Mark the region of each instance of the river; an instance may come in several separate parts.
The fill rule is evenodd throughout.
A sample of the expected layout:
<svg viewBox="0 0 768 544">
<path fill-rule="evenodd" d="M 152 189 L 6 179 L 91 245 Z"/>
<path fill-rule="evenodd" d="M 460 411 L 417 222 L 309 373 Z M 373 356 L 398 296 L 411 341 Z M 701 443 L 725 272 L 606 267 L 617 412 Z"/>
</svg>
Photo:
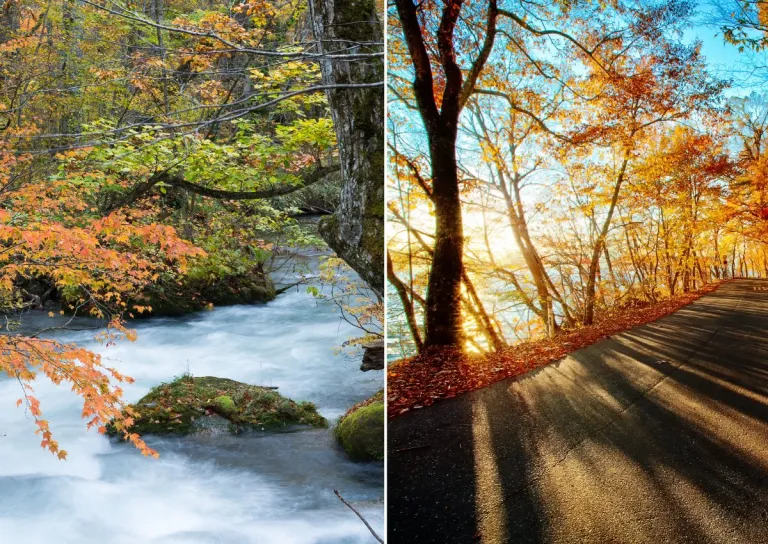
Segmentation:
<svg viewBox="0 0 768 544">
<path fill-rule="evenodd" d="M 360 510 L 380 535 L 383 531 L 383 464 L 352 464 L 335 445 L 329 430 L 304 429 L 278 433 L 253 432 L 235 436 L 146 437 L 150 446 L 160 451 L 160 460 L 142 457 L 134 448 L 85 430 L 80 399 L 67 389 L 42 381 L 36 384 L 36 394 L 57 440 L 70 456 L 63 462 L 40 448 L 31 417 L 14 404 L 20 395 L 19 383 L 6 379 L 0 382 L 0 541 L 24 544 L 160 544 L 273 543 L 288 544 L 373 543 L 365 526 L 333 494 L 334 487 Z M 135 343 L 124 341 L 107 348 L 93 341 L 93 331 L 75 331 L 56 335 L 59 340 L 73 341 L 99 351 L 121 372 L 137 380 L 124 388 L 126 400 L 136 401 L 155 385 L 188 371 L 195 376 L 219 376 L 259 385 L 277 386 L 280 393 L 296 400 L 311 400 L 331 422 L 356 402 L 370 396 L 383 386 L 383 372 L 359 372 L 359 361 L 335 352 L 334 347 L 355 334 L 355 329 L 340 320 L 330 304 L 317 302 L 299 286 L 266 304 L 224 307 L 179 318 L 152 318 L 135 323 L 139 338 Z"/>
</svg>

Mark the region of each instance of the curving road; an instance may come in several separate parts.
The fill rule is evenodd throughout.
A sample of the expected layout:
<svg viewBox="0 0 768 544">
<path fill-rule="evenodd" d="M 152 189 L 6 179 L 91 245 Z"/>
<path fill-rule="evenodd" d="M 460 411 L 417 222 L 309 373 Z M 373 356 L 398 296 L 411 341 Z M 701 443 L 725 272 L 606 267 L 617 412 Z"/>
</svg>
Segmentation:
<svg viewBox="0 0 768 544">
<path fill-rule="evenodd" d="M 388 430 L 388 543 L 650 543 L 768 543 L 768 281 L 738 279 L 671 315 L 606 339 L 536 371 L 390 420 Z"/>
</svg>

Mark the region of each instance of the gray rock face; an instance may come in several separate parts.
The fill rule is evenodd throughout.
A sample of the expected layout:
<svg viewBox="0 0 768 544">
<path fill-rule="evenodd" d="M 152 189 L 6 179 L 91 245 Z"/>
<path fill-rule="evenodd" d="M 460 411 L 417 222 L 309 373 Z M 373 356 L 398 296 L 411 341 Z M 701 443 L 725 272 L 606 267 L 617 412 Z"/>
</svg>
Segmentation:
<svg viewBox="0 0 768 544">
<path fill-rule="evenodd" d="M 233 424 L 227 419 L 216 414 L 212 414 L 208 415 L 204 415 L 195 419 L 192 423 L 190 433 L 193 434 L 214 435 L 230 433 L 237 430 L 236 429 Z"/>
<path fill-rule="evenodd" d="M 384 367 L 384 357 L 385 359 L 384 345 L 384 341 L 376 341 L 378 342 L 373 342 L 364 346 L 364 353 L 360 370 L 364 371 L 377 370 L 382 370 Z"/>
</svg>

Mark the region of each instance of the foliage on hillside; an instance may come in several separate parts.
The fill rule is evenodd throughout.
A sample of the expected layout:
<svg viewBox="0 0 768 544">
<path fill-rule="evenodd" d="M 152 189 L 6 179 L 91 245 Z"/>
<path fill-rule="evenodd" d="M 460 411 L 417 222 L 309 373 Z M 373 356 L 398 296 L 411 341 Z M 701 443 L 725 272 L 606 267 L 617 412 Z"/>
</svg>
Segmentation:
<svg viewBox="0 0 768 544">
<path fill-rule="evenodd" d="M 676 311 L 706 294 L 715 290 L 721 283 L 715 283 L 696 291 L 677 296 L 655 304 L 604 315 L 596 324 L 562 332 L 555 338 L 524 342 L 497 352 L 471 355 L 455 349 L 430 349 L 415 357 L 404 359 L 390 365 L 387 374 L 387 407 L 389 417 L 394 417 L 412 410 L 428 406 L 442 398 L 451 398 L 463 393 L 484 387 L 501 380 L 517 376 L 562 358 L 571 352 L 636 326 L 651 322 Z"/>
</svg>

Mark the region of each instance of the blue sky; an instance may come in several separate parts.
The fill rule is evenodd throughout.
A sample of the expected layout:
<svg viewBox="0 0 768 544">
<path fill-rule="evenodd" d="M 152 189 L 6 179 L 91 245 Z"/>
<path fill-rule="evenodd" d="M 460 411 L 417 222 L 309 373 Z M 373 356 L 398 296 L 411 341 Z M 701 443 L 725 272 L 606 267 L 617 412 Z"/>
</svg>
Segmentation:
<svg viewBox="0 0 768 544">
<path fill-rule="evenodd" d="M 710 25 L 699 23 L 687 30 L 684 34 L 684 40 L 691 41 L 698 39 L 702 41 L 702 50 L 713 73 L 725 79 L 733 79 L 733 87 L 726 91 L 726 96 L 744 96 L 753 91 L 763 92 L 764 86 L 760 78 L 748 79 L 747 74 L 749 68 L 745 63 L 749 58 L 749 53 L 740 53 L 737 46 L 725 43 L 721 32 Z M 708 16 L 712 9 L 706 6 L 706 2 L 700 2 L 698 16 L 700 20 Z"/>
<path fill-rule="evenodd" d="M 702 51 L 706 58 L 709 65 L 714 73 L 726 77 L 733 77 L 729 72 L 743 60 L 743 55 L 739 53 L 738 48 L 730 44 L 724 43 L 722 36 L 717 30 L 710 27 L 702 26 L 698 26 L 692 28 L 685 33 L 684 39 L 692 41 L 699 38 L 702 42 Z M 728 91 L 727 95 L 739 95 L 748 94 L 749 91 L 739 86 Z"/>
</svg>

